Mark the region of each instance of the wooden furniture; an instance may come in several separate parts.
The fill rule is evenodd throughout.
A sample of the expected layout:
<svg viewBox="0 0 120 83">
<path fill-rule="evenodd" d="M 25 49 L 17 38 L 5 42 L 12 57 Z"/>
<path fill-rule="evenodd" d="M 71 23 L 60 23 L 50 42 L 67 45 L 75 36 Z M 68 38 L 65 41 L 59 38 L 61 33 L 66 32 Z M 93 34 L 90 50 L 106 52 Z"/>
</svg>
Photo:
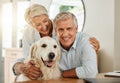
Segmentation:
<svg viewBox="0 0 120 83">
<path fill-rule="evenodd" d="M 96 78 L 90 78 L 88 79 L 89 78 L 85 79 L 69 78 L 62 78 L 54 80 L 35 80 L 20 82 L 13 82 L 16 83 L 120 83 L 120 78 L 106 77 L 105 78 L 104 73 L 101 73 L 97 75 Z"/>
<path fill-rule="evenodd" d="M 15 61 L 16 60 L 19 58 L 21 58 L 23 56 L 22 51 L 22 49 L 18 48 L 6 48 L 5 51 L 5 66 L 4 67 L 5 71 L 4 76 L 4 80 L 5 82 L 3 83 L 13 83 L 15 78 L 14 73 L 13 75 L 12 68 L 13 64 Z"/>
<path fill-rule="evenodd" d="M 53 80 L 35 80 L 23 82 L 14 82 L 17 83 L 84 83 L 86 82 L 82 79 L 72 78 L 59 78 L 61 79 Z"/>
</svg>

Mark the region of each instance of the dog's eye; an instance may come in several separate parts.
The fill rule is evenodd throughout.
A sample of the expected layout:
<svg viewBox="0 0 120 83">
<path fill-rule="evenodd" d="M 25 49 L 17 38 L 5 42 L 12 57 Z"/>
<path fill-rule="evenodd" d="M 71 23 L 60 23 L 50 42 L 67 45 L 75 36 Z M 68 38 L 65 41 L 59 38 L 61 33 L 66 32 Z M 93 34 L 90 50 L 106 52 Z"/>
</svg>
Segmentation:
<svg viewBox="0 0 120 83">
<path fill-rule="evenodd" d="M 44 48 L 48 46 L 46 44 L 42 44 L 41 48 L 42 47 Z"/>
<path fill-rule="evenodd" d="M 54 48 L 57 48 L 57 45 L 54 45 Z"/>
</svg>

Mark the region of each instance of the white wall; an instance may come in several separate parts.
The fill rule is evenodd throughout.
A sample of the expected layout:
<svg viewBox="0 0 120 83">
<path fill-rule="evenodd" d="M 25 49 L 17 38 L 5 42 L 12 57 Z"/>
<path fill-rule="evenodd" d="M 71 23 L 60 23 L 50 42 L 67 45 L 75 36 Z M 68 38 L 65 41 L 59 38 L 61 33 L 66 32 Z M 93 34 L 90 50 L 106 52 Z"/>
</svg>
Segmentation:
<svg viewBox="0 0 120 83">
<path fill-rule="evenodd" d="M 86 19 L 85 23 L 84 32 L 85 32 L 97 38 L 100 42 L 100 51 L 98 57 L 99 55 L 99 62 L 100 72 L 104 72 L 113 71 L 113 65 L 114 49 L 114 4 L 115 0 L 84 0 L 86 11 Z"/>
<path fill-rule="evenodd" d="M 115 36 L 114 34 L 115 40 L 115 50 L 114 48 L 115 55 L 115 59 L 114 57 L 115 61 L 114 70 L 118 70 L 117 71 L 119 70 L 120 72 L 120 63 L 119 65 L 120 61 L 120 36 L 119 38 L 120 34 L 120 0 L 115 0 Z"/>
<path fill-rule="evenodd" d="M 0 83 L 4 83 L 4 60 L 2 56 L 2 27 L 1 29 L 2 25 L 2 21 L 1 17 L 2 19 L 2 14 L 0 14 L 0 68 L 1 66 L 0 71 Z M 2 10 L 2 1 L 0 1 L 0 13 Z"/>
</svg>

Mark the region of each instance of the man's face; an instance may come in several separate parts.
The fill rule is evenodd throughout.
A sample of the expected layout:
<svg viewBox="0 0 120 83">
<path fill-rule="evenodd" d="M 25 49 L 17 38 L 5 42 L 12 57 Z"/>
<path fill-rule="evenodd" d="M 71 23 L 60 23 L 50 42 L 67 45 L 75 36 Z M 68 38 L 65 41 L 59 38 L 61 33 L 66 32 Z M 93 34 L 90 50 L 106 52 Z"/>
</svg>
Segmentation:
<svg viewBox="0 0 120 83">
<path fill-rule="evenodd" d="M 50 32 L 50 30 L 52 27 L 51 26 L 52 24 L 48 16 L 46 15 L 39 15 L 41 16 L 37 16 L 33 18 L 32 19 L 32 23 L 35 28 L 42 34 L 40 35 L 47 36 L 48 36 Z"/>
<path fill-rule="evenodd" d="M 72 45 L 74 42 L 78 28 L 75 24 L 74 20 L 71 18 L 64 20 L 60 20 L 56 23 L 56 27 L 55 31 L 56 31 L 58 37 L 61 44 L 64 49 L 69 50 Z"/>
</svg>

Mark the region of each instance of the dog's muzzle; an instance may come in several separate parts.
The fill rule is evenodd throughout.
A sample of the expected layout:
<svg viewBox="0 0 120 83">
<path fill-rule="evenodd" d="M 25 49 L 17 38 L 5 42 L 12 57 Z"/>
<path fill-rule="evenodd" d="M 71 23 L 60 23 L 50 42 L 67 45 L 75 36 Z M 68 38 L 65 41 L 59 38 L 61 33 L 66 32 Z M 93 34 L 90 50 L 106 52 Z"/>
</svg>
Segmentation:
<svg viewBox="0 0 120 83">
<path fill-rule="evenodd" d="M 48 61 L 44 61 L 42 57 L 41 58 L 45 66 L 49 67 L 53 67 L 52 66 L 54 63 L 53 58 L 54 60 L 55 54 L 52 52 L 48 54 L 48 58 L 49 60 Z"/>
</svg>

